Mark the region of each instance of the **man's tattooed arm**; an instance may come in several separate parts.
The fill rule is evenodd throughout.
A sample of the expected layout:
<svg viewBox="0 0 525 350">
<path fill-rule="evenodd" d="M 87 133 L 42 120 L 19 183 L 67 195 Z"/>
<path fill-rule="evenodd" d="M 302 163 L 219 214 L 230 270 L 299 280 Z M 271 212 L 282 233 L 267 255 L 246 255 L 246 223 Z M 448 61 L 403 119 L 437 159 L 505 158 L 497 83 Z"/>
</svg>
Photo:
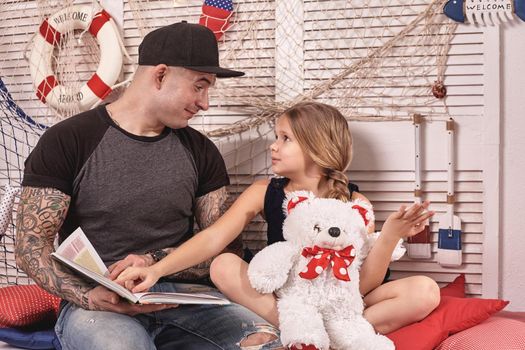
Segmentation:
<svg viewBox="0 0 525 350">
<path fill-rule="evenodd" d="M 53 242 L 66 216 L 70 202 L 69 196 L 54 188 L 45 188 L 23 187 L 17 211 L 15 255 L 18 266 L 39 285 L 49 292 L 74 303 L 86 309 L 90 308 L 87 293 L 92 287 L 81 279 L 73 275 L 67 268 L 53 260 L 50 255 L 54 250 Z"/>
<path fill-rule="evenodd" d="M 195 213 L 195 217 L 200 230 L 203 230 L 211 225 L 226 211 L 228 207 L 227 203 L 228 195 L 226 187 L 223 187 L 198 198 L 197 199 Z M 213 259 L 212 258 L 195 266 L 177 273 L 171 276 L 189 280 L 202 278 L 209 275 L 209 268 Z M 231 252 L 240 256 L 242 255 L 242 238 L 240 234 L 223 252 Z"/>
</svg>

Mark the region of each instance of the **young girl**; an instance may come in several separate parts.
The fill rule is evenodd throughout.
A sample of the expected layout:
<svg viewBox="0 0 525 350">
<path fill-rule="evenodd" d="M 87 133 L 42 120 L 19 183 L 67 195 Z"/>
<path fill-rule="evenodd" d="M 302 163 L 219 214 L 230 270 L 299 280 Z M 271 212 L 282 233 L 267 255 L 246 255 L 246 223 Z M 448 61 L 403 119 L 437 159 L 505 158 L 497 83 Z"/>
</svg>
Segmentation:
<svg viewBox="0 0 525 350">
<path fill-rule="evenodd" d="M 368 202 L 366 198 L 355 191 L 356 187 L 348 183 L 345 173 L 350 164 L 352 156 L 352 141 L 347 121 L 336 108 L 316 102 L 305 102 L 296 105 L 287 110 L 277 119 L 275 127 L 276 140 L 271 146 L 272 170 L 283 178 L 257 181 L 244 191 L 227 212 L 213 225 L 186 242 L 159 262 L 149 267 L 129 267 L 118 276 L 117 281 L 127 285 L 139 283 L 132 288 L 133 292 L 148 290 L 160 277 L 178 272 L 201 262 L 217 254 L 229 244 L 258 213 L 262 213 L 268 223 L 268 244 L 283 240 L 282 225 L 284 218 L 282 207 L 285 193 L 298 190 L 309 190 L 319 197 L 335 198 L 345 201 L 359 198 Z M 430 313 L 439 303 L 439 288 L 432 279 L 422 276 L 409 277 L 382 284 L 394 249 L 400 238 L 414 235 L 423 229 L 422 223 L 434 214 L 425 210 L 428 206 L 426 202 L 420 205 L 414 205 L 407 210 L 403 206 L 389 217 L 384 224 L 381 234 L 362 265 L 360 275 L 360 288 L 366 307 L 364 315 L 379 333 L 388 333 L 410 323 L 420 320 Z M 231 300 L 250 309 L 273 324 L 278 326 L 278 315 L 275 296 L 271 294 L 261 294 L 252 288 L 247 276 L 247 263 L 234 254 L 227 253 L 218 256 L 212 263 L 210 271 L 212 280 L 221 292 Z M 373 232 L 373 223 L 368 229 Z"/>
</svg>

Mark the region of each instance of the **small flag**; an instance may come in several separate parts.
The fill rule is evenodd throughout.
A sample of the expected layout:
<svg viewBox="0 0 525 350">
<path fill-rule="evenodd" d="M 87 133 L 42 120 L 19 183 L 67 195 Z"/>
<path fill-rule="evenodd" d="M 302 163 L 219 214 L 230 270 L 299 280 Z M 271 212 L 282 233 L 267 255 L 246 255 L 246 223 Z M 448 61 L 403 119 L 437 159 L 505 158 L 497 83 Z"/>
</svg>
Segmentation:
<svg viewBox="0 0 525 350">
<path fill-rule="evenodd" d="M 200 17 L 199 24 L 203 25 L 213 31 L 218 41 L 227 29 L 229 25 L 229 20 L 233 12 L 233 4 L 232 0 L 205 0 L 205 1 L 202 7 L 202 13 Z"/>
</svg>

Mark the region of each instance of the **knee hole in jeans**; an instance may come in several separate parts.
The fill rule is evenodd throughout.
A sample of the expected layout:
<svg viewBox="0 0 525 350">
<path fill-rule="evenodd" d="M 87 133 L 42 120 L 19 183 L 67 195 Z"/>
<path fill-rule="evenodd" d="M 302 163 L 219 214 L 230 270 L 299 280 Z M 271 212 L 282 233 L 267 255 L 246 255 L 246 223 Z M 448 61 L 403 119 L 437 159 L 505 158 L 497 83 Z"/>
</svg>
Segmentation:
<svg viewBox="0 0 525 350">
<path fill-rule="evenodd" d="M 270 325 L 259 325 L 254 325 L 254 330 L 245 335 L 238 345 L 244 350 L 283 350 L 285 349 L 280 342 L 279 338 L 279 334 L 278 330 L 274 327 Z"/>
</svg>

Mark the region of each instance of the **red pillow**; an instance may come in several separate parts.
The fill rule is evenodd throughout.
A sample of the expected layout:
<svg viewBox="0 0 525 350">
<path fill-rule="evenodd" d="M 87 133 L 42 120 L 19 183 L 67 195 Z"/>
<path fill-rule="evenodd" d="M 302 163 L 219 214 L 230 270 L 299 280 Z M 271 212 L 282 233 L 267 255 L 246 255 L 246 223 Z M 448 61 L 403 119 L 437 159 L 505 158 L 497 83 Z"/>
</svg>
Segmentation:
<svg viewBox="0 0 525 350">
<path fill-rule="evenodd" d="M 502 312 L 490 318 L 484 322 L 476 326 L 447 338 L 438 346 L 437 350 L 454 350 L 471 349 L 482 350 L 505 349 L 525 349 L 525 323 L 516 319 L 501 317 Z"/>
<path fill-rule="evenodd" d="M 397 350 L 431 350 L 450 335 L 471 327 L 485 320 L 494 313 L 504 308 L 508 303 L 508 301 L 493 299 L 465 298 L 460 298 L 448 296 L 443 296 L 439 305 L 436 309 L 423 320 L 404 327 L 387 335 L 395 344 Z"/>
<path fill-rule="evenodd" d="M 16 327 L 27 326 L 37 324 L 53 325 L 56 320 L 60 299 L 54 295 L 50 294 L 36 285 L 19 285 L 0 288 L 0 327 Z"/>
<path fill-rule="evenodd" d="M 465 274 L 461 274 L 457 277 L 456 277 L 454 281 L 445 286 L 440 289 L 440 295 L 443 296 L 450 296 L 454 297 L 463 298 L 465 297 Z"/>
</svg>

